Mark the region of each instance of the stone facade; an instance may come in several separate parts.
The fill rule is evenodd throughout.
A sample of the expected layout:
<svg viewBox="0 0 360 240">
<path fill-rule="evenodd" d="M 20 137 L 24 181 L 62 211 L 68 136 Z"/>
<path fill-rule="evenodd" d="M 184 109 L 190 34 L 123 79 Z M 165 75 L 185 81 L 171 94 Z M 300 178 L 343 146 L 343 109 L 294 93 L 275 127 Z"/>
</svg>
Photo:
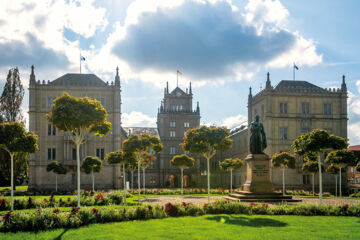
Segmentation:
<svg viewBox="0 0 360 240">
<path fill-rule="evenodd" d="M 121 112 L 120 79 L 117 71 L 115 79 L 115 83 L 106 83 L 93 74 L 67 74 L 53 81 L 36 81 L 33 66 L 29 85 L 29 130 L 35 132 L 39 137 L 38 145 L 40 149 L 35 154 L 31 154 L 29 160 L 29 189 L 53 189 L 55 184 L 55 179 L 54 174 L 46 172 L 46 166 L 50 161 L 55 160 L 60 162 L 67 166 L 69 170 L 67 174 L 58 176 L 59 189 L 76 189 L 76 158 L 75 145 L 70 139 L 70 133 L 66 132 L 61 132 L 50 124 L 47 120 L 45 116 L 50 110 L 52 105 L 52 101 L 66 92 L 73 96 L 80 97 L 90 97 L 100 101 L 108 112 L 108 120 L 112 125 L 112 133 L 101 138 L 97 136 L 92 136 L 86 143 L 82 145 L 80 151 L 81 159 L 88 155 L 97 156 L 104 159 L 106 154 L 120 148 L 122 142 L 125 138 L 126 134 L 121 126 Z M 95 173 L 95 180 L 96 188 L 117 188 L 121 186 L 120 171 L 119 166 L 108 165 L 104 160 L 104 166 L 100 173 Z M 90 189 L 91 185 L 91 176 L 81 172 L 81 188 Z"/>
</svg>

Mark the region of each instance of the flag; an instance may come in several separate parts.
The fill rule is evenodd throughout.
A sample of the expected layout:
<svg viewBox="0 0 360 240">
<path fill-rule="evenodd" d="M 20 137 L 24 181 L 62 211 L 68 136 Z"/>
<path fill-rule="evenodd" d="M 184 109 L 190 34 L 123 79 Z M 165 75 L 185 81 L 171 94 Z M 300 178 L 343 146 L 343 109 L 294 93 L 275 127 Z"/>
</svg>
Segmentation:
<svg viewBox="0 0 360 240">
<path fill-rule="evenodd" d="M 86 57 L 81 56 L 80 55 L 80 60 L 83 61 L 87 60 L 84 58 Z"/>
<path fill-rule="evenodd" d="M 294 69 L 299 70 L 299 69 L 294 63 Z"/>
<path fill-rule="evenodd" d="M 182 74 L 178 69 L 177 72 L 178 76 L 180 74 L 181 75 Z"/>
</svg>

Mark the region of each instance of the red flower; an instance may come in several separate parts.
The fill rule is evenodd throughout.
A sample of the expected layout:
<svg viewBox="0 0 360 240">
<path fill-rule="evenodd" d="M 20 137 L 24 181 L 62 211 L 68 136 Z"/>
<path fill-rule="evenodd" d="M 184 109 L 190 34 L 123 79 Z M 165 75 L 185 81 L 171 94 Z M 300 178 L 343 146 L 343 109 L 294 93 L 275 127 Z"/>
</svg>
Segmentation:
<svg viewBox="0 0 360 240">
<path fill-rule="evenodd" d="M 59 213 L 61 211 L 57 208 L 53 210 L 53 213 Z"/>
<path fill-rule="evenodd" d="M 182 202 L 181 205 L 181 207 L 185 207 L 191 205 L 191 203 Z"/>
<path fill-rule="evenodd" d="M 252 202 L 248 205 L 253 206 L 257 206 L 257 204 L 253 202 Z"/>
<path fill-rule="evenodd" d="M 71 200 L 71 198 L 69 196 L 67 200 L 69 203 Z"/>
<path fill-rule="evenodd" d="M 10 223 L 11 219 L 11 215 L 12 217 L 11 212 L 9 212 L 5 214 L 3 218 L 3 220 L 4 224 L 9 223 Z"/>
<path fill-rule="evenodd" d="M 93 207 L 92 212 L 94 214 L 96 214 L 100 211 L 98 209 L 94 208 Z"/>
<path fill-rule="evenodd" d="M 104 201 L 104 197 L 102 193 L 100 193 L 96 195 L 95 198 L 95 199 L 99 200 Z"/>
<path fill-rule="evenodd" d="M 80 207 L 76 207 L 71 210 L 71 214 L 76 214 L 80 209 Z"/>
</svg>

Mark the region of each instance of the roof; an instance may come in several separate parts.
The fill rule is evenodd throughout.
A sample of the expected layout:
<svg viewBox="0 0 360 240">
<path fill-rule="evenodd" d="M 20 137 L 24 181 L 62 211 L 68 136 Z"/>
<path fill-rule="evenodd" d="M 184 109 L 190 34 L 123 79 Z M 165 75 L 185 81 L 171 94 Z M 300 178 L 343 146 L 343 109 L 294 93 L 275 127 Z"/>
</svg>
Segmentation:
<svg viewBox="0 0 360 240">
<path fill-rule="evenodd" d="M 91 86 L 107 86 L 107 84 L 94 74 L 84 74 L 72 73 L 68 73 L 60 77 L 49 83 L 49 85 L 71 85 L 86 86 L 84 85 Z"/>
<path fill-rule="evenodd" d="M 297 81 L 291 80 L 282 80 L 274 87 L 275 91 L 278 90 L 287 89 L 288 91 L 289 87 L 291 89 L 300 89 L 298 88 L 304 89 L 321 91 L 325 91 L 326 90 L 322 88 L 310 83 L 306 81 L 301 81 L 295 80 Z"/>
<path fill-rule="evenodd" d="M 360 151 L 360 145 L 352 145 L 354 146 L 350 146 L 349 145 L 348 150 L 356 151 Z"/>
<path fill-rule="evenodd" d="M 177 94 L 175 93 L 179 92 L 183 95 L 184 94 L 186 94 L 183 90 L 178 87 L 177 87 L 169 94 Z"/>
<path fill-rule="evenodd" d="M 159 134 L 157 128 L 153 127 L 124 127 L 123 129 L 129 134 L 127 135 L 134 134 L 148 134 L 150 135 L 159 137 Z"/>
</svg>

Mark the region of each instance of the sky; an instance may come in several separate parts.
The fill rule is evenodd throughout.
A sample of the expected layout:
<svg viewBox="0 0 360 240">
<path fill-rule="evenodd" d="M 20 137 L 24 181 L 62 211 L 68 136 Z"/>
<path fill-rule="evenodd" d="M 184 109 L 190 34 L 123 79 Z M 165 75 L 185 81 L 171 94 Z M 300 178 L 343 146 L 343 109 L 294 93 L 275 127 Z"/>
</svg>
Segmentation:
<svg viewBox="0 0 360 240">
<path fill-rule="evenodd" d="M 172 0 L 106 0 L 0 0 L 0 91 L 3 87 L 8 70 L 13 67 L 19 67 L 22 81 L 27 90 L 29 80 L 30 66 L 34 64 L 36 80 L 53 80 L 67 73 L 79 73 L 79 53 L 86 58 L 82 65 L 82 72 L 95 74 L 105 81 L 114 81 L 117 65 L 121 76 L 122 96 L 122 118 L 123 126 L 155 127 L 157 110 L 163 97 L 163 90 L 168 80 L 170 90 L 176 87 L 176 71 L 181 71 L 179 86 L 184 89 L 192 82 L 194 102 L 200 101 L 201 123 L 233 128 L 247 120 L 247 98 L 250 85 L 256 94 L 265 86 L 266 73 L 270 72 L 271 85 L 276 85 L 279 81 L 292 79 L 294 61 L 299 68 L 296 72 L 296 79 L 307 81 L 324 88 L 339 88 L 344 73 L 349 93 L 348 104 L 348 135 L 351 144 L 360 144 L 360 32 L 357 27 L 360 22 L 360 0 L 338 1 L 314 0 Z M 26 90 L 22 108 L 25 116 L 28 109 L 28 91 Z"/>
</svg>

